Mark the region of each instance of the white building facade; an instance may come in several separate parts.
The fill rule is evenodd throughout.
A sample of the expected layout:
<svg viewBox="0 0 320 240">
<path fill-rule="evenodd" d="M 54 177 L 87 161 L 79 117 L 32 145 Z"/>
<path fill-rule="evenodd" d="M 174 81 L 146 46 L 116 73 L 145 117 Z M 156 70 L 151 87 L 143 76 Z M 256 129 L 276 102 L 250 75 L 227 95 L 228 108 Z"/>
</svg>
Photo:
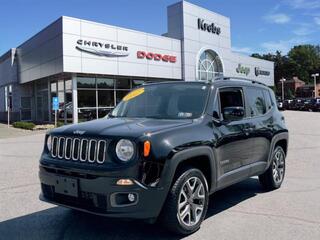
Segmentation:
<svg viewBox="0 0 320 240">
<path fill-rule="evenodd" d="M 168 32 L 160 36 L 69 17 L 62 17 L 16 48 L 12 49 L 0 57 L 0 120 L 5 120 L 9 106 L 14 121 L 20 120 L 42 122 L 51 122 L 54 116 L 51 108 L 53 96 L 59 98 L 59 103 L 58 119 L 64 123 L 88 120 L 105 116 L 131 89 L 145 82 L 168 81 L 177 81 L 211 80 L 221 76 L 246 78 L 274 86 L 274 63 L 242 55 L 232 52 L 231 47 L 230 19 L 195 5 L 182 1 L 168 7 L 167 11 L 168 19 Z"/>
</svg>

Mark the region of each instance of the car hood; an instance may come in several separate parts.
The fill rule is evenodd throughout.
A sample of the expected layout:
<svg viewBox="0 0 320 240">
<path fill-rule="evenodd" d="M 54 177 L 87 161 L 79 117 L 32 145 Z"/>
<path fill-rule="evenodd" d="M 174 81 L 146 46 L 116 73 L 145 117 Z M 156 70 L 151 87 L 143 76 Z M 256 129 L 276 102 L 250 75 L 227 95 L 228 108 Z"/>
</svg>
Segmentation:
<svg viewBox="0 0 320 240">
<path fill-rule="evenodd" d="M 150 134 L 164 130 L 177 127 L 179 126 L 191 124 L 194 121 L 189 119 L 175 120 L 151 119 L 142 118 L 136 119 L 130 118 L 105 118 L 103 119 L 95 120 L 78 124 L 68 125 L 52 130 L 50 134 L 69 135 L 75 135 L 82 136 L 80 135 L 93 136 L 109 136 L 130 137 L 134 138 L 150 133 Z"/>
</svg>

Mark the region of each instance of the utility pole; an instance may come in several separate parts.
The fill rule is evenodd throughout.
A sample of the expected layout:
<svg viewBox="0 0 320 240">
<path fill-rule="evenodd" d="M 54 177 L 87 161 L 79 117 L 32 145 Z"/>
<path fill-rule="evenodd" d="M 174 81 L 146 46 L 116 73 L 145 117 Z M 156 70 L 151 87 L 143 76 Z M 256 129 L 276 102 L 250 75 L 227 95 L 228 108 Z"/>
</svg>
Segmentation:
<svg viewBox="0 0 320 240">
<path fill-rule="evenodd" d="M 317 94 L 316 89 L 317 91 L 316 86 L 316 77 L 320 76 L 319 75 L 319 73 L 316 73 L 311 75 L 314 79 L 314 98 L 316 98 Z"/>
<path fill-rule="evenodd" d="M 284 101 L 284 82 L 287 80 L 285 78 L 281 78 L 280 81 L 282 85 L 282 101 Z"/>
</svg>

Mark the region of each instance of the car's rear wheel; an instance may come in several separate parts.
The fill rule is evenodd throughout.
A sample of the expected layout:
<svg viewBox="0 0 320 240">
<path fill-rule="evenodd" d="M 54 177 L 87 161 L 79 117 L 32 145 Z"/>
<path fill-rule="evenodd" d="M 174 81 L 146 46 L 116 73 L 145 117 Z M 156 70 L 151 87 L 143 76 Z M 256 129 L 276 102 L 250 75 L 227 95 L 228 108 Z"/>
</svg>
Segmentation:
<svg viewBox="0 0 320 240">
<path fill-rule="evenodd" d="M 263 187 L 268 190 L 272 190 L 276 189 L 280 187 L 283 181 L 285 174 L 285 158 L 286 156 L 284 151 L 281 146 L 276 146 L 273 152 L 272 159 L 272 163 L 271 161 L 270 166 L 266 172 L 259 176 L 259 180 Z"/>
<path fill-rule="evenodd" d="M 167 199 L 162 211 L 161 218 L 163 224 L 170 230 L 176 233 L 185 235 L 190 234 L 198 230 L 206 214 L 208 206 L 208 187 L 206 179 L 201 171 L 197 169 L 193 168 L 189 168 L 182 172 L 176 179 L 170 191 L 169 191 Z"/>
</svg>

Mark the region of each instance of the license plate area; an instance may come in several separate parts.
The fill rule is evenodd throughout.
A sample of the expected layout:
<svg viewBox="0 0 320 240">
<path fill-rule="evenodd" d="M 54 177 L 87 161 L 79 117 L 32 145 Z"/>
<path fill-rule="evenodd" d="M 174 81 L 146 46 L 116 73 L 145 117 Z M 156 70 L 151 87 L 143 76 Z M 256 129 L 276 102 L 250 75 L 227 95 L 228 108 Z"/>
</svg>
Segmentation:
<svg viewBox="0 0 320 240">
<path fill-rule="evenodd" d="M 55 182 L 55 193 L 61 194 L 74 197 L 78 197 L 78 180 L 76 179 L 65 177 L 57 176 Z"/>
</svg>

